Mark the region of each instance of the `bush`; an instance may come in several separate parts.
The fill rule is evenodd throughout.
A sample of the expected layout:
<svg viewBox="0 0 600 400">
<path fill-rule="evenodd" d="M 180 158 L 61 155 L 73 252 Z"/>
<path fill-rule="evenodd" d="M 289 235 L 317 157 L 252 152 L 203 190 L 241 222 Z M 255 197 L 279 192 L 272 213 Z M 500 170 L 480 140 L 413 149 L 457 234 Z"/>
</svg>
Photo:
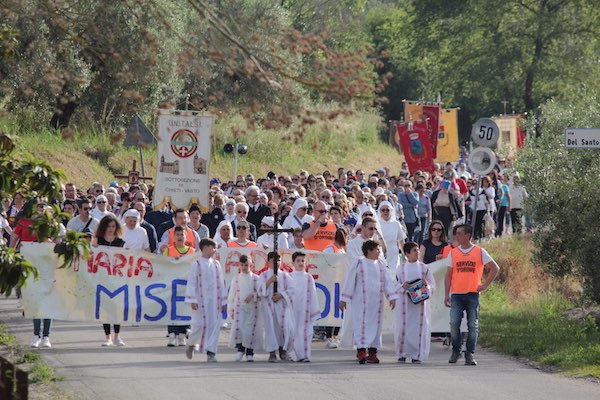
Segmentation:
<svg viewBox="0 0 600 400">
<path fill-rule="evenodd" d="M 551 100 L 541 107 L 538 117 L 529 119 L 528 133 L 538 132 L 539 137 L 533 138 L 530 134 L 528 143 L 517 164 L 517 168 L 524 172 L 525 184 L 531 196 L 526 203 L 527 211 L 536 222 L 537 229 L 534 235 L 535 248 L 534 255 L 537 262 L 541 263 L 548 272 L 559 277 L 575 274 L 581 279 L 585 292 L 585 298 L 600 303 L 600 269 L 596 264 L 600 257 L 600 247 L 597 243 L 597 234 L 600 230 L 600 220 L 596 205 L 600 196 L 600 186 L 597 181 L 600 174 L 600 154 L 597 149 L 566 149 L 564 145 L 564 129 L 569 127 L 574 128 L 591 128 L 600 126 L 600 96 L 584 87 L 570 98 Z"/>
</svg>

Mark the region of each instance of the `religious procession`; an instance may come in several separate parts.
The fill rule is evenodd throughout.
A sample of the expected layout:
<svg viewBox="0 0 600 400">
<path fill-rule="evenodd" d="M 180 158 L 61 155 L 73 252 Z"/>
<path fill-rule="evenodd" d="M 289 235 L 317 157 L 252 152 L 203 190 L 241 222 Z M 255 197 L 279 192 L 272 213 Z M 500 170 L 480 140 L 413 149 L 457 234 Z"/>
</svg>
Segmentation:
<svg viewBox="0 0 600 400">
<path fill-rule="evenodd" d="M 304 170 L 290 176 L 269 172 L 264 178 L 246 174 L 227 181 L 207 177 L 207 165 L 198 147 L 169 146 L 162 156 L 156 184 L 111 182 L 106 186 L 96 181 L 84 190 L 69 182 L 61 188 L 59 199 L 40 198 L 28 208 L 19 192 L 5 199 L 0 220 L 5 241 L 42 269 L 39 280 L 32 280 L 19 293 L 26 318 L 33 318 L 32 348 L 50 348 L 52 320 L 95 321 L 103 325 L 102 347 L 126 346 L 123 324 L 166 324 L 166 346 L 181 346 L 188 360 L 203 354 L 208 362 L 217 362 L 219 336 L 229 329 L 229 346 L 235 349 L 234 361 L 311 362 L 312 342 L 323 337 L 326 349 L 355 348 L 358 364 L 378 364 L 383 331 L 392 333 L 397 362 L 420 364 L 428 360 L 432 335 L 446 337 L 452 350 L 448 363 L 455 363 L 464 356 L 465 365 L 476 365 L 479 294 L 487 289 L 499 272 L 498 264 L 476 243 L 533 228 L 523 214 L 523 203 L 528 194 L 511 164 L 513 160 L 500 155 L 488 174 L 479 175 L 469 169 L 467 149 L 461 149 L 458 162 L 436 163 L 422 170 L 415 169 L 410 156 L 397 172 L 386 166 L 373 171 L 344 169 L 314 173 Z M 37 236 L 30 231 L 34 214 L 50 211 L 52 205 L 59 205 L 64 217 L 61 230 L 82 233 L 90 240 L 90 256 L 70 270 L 60 269 L 50 243 L 38 243 Z M 188 128 L 176 130 L 170 143 L 190 143 Z M 192 178 L 179 176 L 188 162 Z M 466 333 L 460 328 L 466 312 Z M 167 153 L 178 161 L 164 161 Z M 178 125 L 170 120 L 165 126 Z"/>
</svg>

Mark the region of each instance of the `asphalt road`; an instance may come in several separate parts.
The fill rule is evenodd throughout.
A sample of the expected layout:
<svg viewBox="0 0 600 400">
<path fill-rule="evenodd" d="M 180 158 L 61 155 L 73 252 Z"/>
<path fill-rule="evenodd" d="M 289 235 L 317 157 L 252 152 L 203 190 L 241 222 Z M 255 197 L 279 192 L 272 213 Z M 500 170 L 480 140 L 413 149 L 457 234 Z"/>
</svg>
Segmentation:
<svg viewBox="0 0 600 400">
<path fill-rule="evenodd" d="M 122 336 L 126 343 L 125 347 L 104 348 L 100 346 L 104 338 L 101 324 L 96 324 L 55 321 L 51 335 L 53 348 L 37 350 L 64 380 L 60 386 L 74 394 L 74 398 L 83 400 L 128 399 L 160 400 L 171 399 L 311 399 L 426 399 L 497 400 L 600 399 L 600 384 L 584 380 L 566 378 L 556 374 L 545 373 L 489 351 L 480 350 L 477 354 L 478 366 L 448 365 L 449 350 L 439 342 L 432 343 L 431 359 L 420 365 L 398 364 L 391 348 L 392 337 L 384 337 L 385 348 L 380 351 L 381 365 L 359 365 L 355 360 L 353 350 L 325 349 L 324 342 L 313 342 L 312 363 L 267 363 L 267 354 L 257 352 L 254 363 L 234 362 L 234 350 L 226 347 L 229 331 L 223 329 L 217 363 L 207 364 L 205 355 L 195 354 L 193 360 L 186 360 L 184 347 L 166 348 L 166 327 L 122 327 Z M 16 300 L 1 298 L 0 303 L 0 319 L 22 344 L 28 345 L 32 335 L 32 321 L 24 319 L 16 308 Z"/>
</svg>

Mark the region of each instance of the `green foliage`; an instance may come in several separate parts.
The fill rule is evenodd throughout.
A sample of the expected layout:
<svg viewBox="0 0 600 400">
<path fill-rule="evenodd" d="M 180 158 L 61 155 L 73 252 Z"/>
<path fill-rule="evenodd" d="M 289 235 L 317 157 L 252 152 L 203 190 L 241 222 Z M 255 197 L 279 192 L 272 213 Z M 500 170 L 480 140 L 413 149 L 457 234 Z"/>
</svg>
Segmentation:
<svg viewBox="0 0 600 400">
<path fill-rule="evenodd" d="M 0 345 L 6 345 L 11 344 L 16 342 L 16 338 L 7 331 L 5 326 L 1 324 L 0 325 Z"/>
<path fill-rule="evenodd" d="M 537 260 L 551 273 L 557 276 L 576 274 L 583 282 L 587 298 L 600 303 L 600 271 L 594 260 L 600 259 L 600 248 L 597 243 L 597 233 L 600 229 L 600 220 L 596 206 L 600 195 L 600 186 L 597 182 L 597 178 L 600 174 L 600 154 L 595 149 L 565 149 L 564 144 L 564 129 L 569 127 L 586 128 L 600 127 L 600 98 L 595 90 L 582 86 L 579 91 L 571 96 L 550 101 L 542 107 L 536 117 L 530 119 L 528 132 L 540 132 L 538 139 L 532 137 L 520 158 L 517 166 L 524 174 L 527 189 L 531 195 L 526 204 L 527 210 L 533 217 L 538 228 L 534 236 L 536 246 L 535 255 Z"/>
<path fill-rule="evenodd" d="M 22 256 L 13 249 L 4 246 L 0 246 L 0 293 L 4 294 L 8 297 L 12 292 L 12 290 L 18 286 L 23 286 L 30 275 L 37 279 L 38 273 L 36 268 Z"/>
<path fill-rule="evenodd" d="M 497 285 L 485 293 L 482 299 L 480 326 L 480 339 L 483 344 L 508 355 L 525 358 L 542 364 L 553 365 L 573 374 L 577 371 L 585 371 L 588 375 L 600 377 L 600 345 L 600 330 L 595 319 L 590 316 L 581 322 L 568 319 L 563 312 L 573 306 L 559 294 L 542 295 L 532 299 L 515 303 L 508 300 L 508 291 L 501 285 Z"/>
<path fill-rule="evenodd" d="M 53 368 L 45 364 L 39 362 L 35 363 L 29 372 L 29 383 L 41 383 L 56 382 L 64 380 L 64 378 L 55 374 L 55 372 Z"/>
<path fill-rule="evenodd" d="M 63 259 L 63 262 L 59 268 L 70 268 L 82 258 L 86 261 L 90 255 L 90 250 L 89 237 L 85 234 L 70 230 L 69 230 L 59 243 L 56 244 L 54 248 L 54 252 Z"/>
<path fill-rule="evenodd" d="M 43 359 L 42 358 L 38 353 L 27 351 L 29 352 L 25 352 L 17 362 L 18 363 L 34 363 L 39 362 Z"/>
</svg>

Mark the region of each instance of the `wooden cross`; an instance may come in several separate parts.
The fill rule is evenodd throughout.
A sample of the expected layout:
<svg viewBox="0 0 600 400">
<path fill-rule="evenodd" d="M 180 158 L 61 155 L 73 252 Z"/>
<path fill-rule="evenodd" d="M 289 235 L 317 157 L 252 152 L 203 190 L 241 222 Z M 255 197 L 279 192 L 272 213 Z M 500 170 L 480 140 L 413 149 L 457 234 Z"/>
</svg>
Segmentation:
<svg viewBox="0 0 600 400">
<path fill-rule="evenodd" d="M 152 177 L 144 176 L 140 176 L 140 172 L 136 170 L 136 160 L 133 160 L 132 170 L 128 171 L 128 175 L 114 175 L 115 178 L 119 178 L 123 179 L 127 178 L 129 184 L 136 184 L 141 180 L 150 180 L 154 179 Z"/>
</svg>

